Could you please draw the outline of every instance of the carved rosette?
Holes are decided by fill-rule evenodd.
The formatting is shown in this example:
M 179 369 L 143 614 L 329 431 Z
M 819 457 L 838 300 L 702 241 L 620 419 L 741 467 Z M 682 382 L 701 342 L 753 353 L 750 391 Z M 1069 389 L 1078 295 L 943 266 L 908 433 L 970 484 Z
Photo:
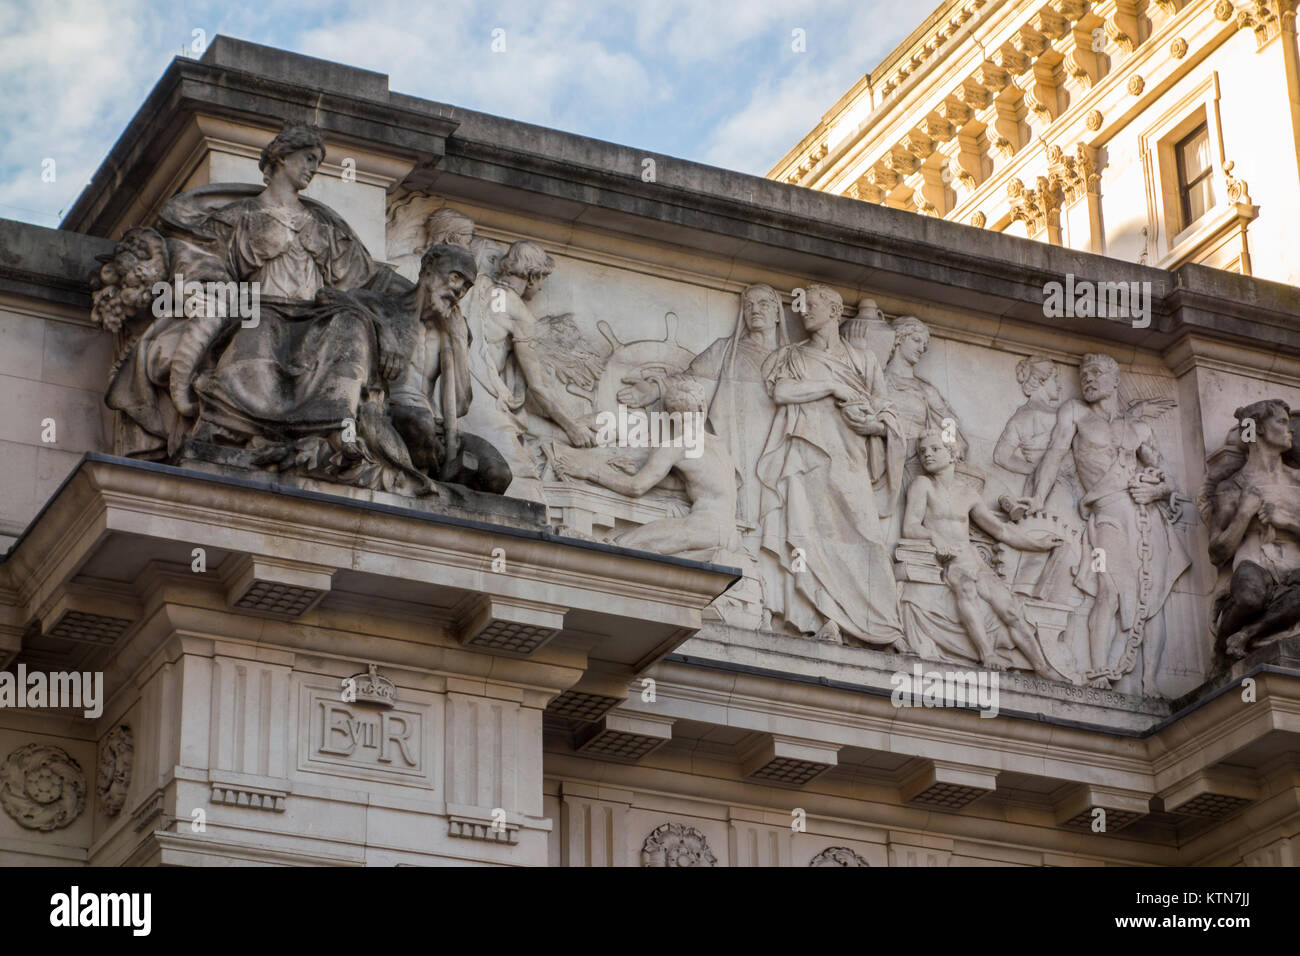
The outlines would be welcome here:
M 1217 19 L 1225 22 L 1232 19 L 1235 11 L 1233 3 L 1229 0 L 1218 0 L 1214 8 L 1214 14 Z
M 667 823 L 658 827 L 648 835 L 642 849 L 642 867 L 716 867 L 717 860 L 709 848 L 706 837 L 696 828 L 676 823 Z
M 984 228 L 988 219 L 983 211 L 976 211 L 971 217 L 971 224 L 978 228 Z
M 105 737 L 100 753 L 97 777 L 97 793 L 106 814 L 114 817 L 121 811 L 127 797 L 134 760 L 133 733 L 127 725 L 118 725 Z
M 1145 79 L 1139 74 L 1135 74 L 1128 79 L 1127 88 L 1129 93 L 1135 96 L 1139 95 L 1145 90 Z
M 809 867 L 869 867 L 870 865 L 866 859 L 847 847 L 829 847 L 815 856 L 809 863 Z
M 10 753 L 0 771 L 0 803 L 8 815 L 26 829 L 49 831 L 68 826 L 78 818 L 84 809 L 87 785 L 85 775 L 77 761 L 63 749 L 50 745 L 28 744 Z
M 1172 40 L 1169 50 L 1171 56 L 1176 59 L 1182 59 L 1188 51 L 1189 47 L 1187 42 L 1183 37 L 1179 37 Z
M 1103 121 L 1103 114 L 1098 109 L 1094 109 L 1089 112 L 1085 118 L 1085 124 L 1090 131 L 1096 131 L 1101 128 Z

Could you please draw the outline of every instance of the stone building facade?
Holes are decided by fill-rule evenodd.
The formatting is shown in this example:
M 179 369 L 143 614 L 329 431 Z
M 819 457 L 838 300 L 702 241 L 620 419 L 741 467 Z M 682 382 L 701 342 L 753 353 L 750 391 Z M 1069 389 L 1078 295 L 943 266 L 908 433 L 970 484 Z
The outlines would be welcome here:
M 0 519 L 7 549 L 0 567 L 0 861 L 94 865 L 578 865 L 833 866 L 1294 864 L 1300 852 L 1297 415 L 1300 410 L 1300 293 L 1293 287 L 1190 262 L 1139 264 L 538 128 L 392 92 L 385 76 L 219 37 L 199 60 L 174 60 L 58 231 L 0 220 Z M 1098 283 L 1123 284 L 1147 304 L 1146 322 L 1115 312 Z M 1090 286 L 1105 307 L 1048 315 L 1053 282 L 1078 302 Z M 95 701 L 67 697 L 81 673 L 103 680 Z
M 772 179 L 1166 269 L 1189 261 L 1296 285 L 1300 268 L 1291 252 L 1290 224 L 1300 210 L 1300 60 L 1296 39 L 1296 4 L 1290 0 L 1105 0 L 954 0 L 944 3 L 877 67 L 855 84 L 771 172 Z

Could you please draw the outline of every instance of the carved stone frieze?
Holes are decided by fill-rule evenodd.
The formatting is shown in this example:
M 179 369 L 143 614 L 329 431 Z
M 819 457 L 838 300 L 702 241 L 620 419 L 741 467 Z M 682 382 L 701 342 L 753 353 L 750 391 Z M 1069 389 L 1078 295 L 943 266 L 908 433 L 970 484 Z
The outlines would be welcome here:
M 1119 365 L 1110 355 L 1086 354 L 1080 367 L 1081 399 L 1064 402 L 1058 409 L 1050 440 L 1034 471 L 1033 494 L 1023 503 L 1028 513 L 1042 512 L 1069 456 L 1084 496 L 1079 508 L 1085 519 L 1083 553 L 1074 584 L 1095 601 L 1087 616 L 1089 658 L 1083 675 L 1093 686 L 1106 688 L 1130 672 L 1141 657 L 1143 693 L 1159 696 L 1159 665 L 1167 635 L 1163 610 L 1175 583 L 1190 566 L 1190 557 L 1174 525 L 1182 517 L 1177 488 L 1156 443 L 1152 424 L 1176 405 L 1171 399 L 1137 399 L 1122 405 L 1119 396 Z
M 1162 605 L 1184 564 L 1170 533 L 1177 498 L 1145 425 L 1161 406 L 1074 402 L 1075 425 L 1091 435 L 1094 418 L 1119 415 L 1125 448 L 1101 476 L 1087 449 L 1045 447 L 1059 412 L 1059 369 L 1039 355 L 1022 380 L 989 383 L 926 358 L 931 332 L 917 315 L 888 319 L 869 298 L 847 312 L 839 291 L 814 282 L 786 291 L 759 284 L 704 293 L 731 315 L 718 330 L 715 312 L 688 314 L 663 276 L 628 299 L 655 298 L 664 332 L 627 336 L 645 322 L 618 315 L 621 286 L 602 299 L 589 292 L 620 272 L 497 230 L 484 236 L 472 219 L 431 194 L 404 195 L 390 206 L 390 257 L 417 280 L 370 259 L 343 218 L 301 195 L 325 150 L 317 130 L 291 126 L 269 142 L 261 160 L 266 186 L 219 184 L 173 196 L 155 224 L 128 230 L 95 279 L 94 316 L 116 339 L 118 360 L 106 400 L 119 414 L 120 452 L 154 460 L 287 473 L 406 495 L 451 496 L 462 485 L 542 503 L 559 533 L 742 569 L 739 582 L 706 612 L 706 620 L 801 639 L 1029 671 L 1054 681 L 1123 681 L 1141 657 L 1145 684 L 1155 693 Z M 1024 105 L 992 99 L 1015 75 L 1050 116 L 1055 93 L 1046 70 L 1027 62 L 1074 7 L 1048 7 L 848 187 L 850 196 L 945 214 L 952 179 L 970 189 L 982 173 L 981 130 L 991 148 L 1013 153 L 1023 137 Z M 1007 184 L 1011 217 L 1057 242 L 1063 206 L 1097 191 L 1097 152 L 1081 143 L 1048 147 L 1045 174 Z M 279 617 L 300 616 L 332 592 L 332 580 L 313 566 L 259 567 L 230 577 L 231 606 Z M 466 644 L 525 656 L 562 631 L 565 608 L 538 605 L 527 622 L 474 608 L 457 632 Z M 956 409 L 1003 388 L 1012 402 L 1027 399 L 1008 422 L 996 449 L 967 435 Z M 208 280 L 260 284 L 265 295 L 255 316 L 210 310 Z M 284 794 L 247 792 L 225 780 L 213 798 L 278 810 Z M 1087 495 L 1109 483 L 1137 489 L 1131 503 Z M 952 176 L 921 163 L 941 145 Z M 1091 569 L 1095 548 L 1107 551 L 1111 572 Z M 269 244 L 257 262 L 240 252 L 251 242 Z M 377 679 L 358 674 L 356 705 Z M 1228 165 L 1229 195 L 1249 199 Z M 340 728 L 365 716 L 329 710 Z M 191 304 L 184 293 L 190 276 L 203 283 Z M 1111 520 L 1123 520 L 1127 537 L 1112 535 Z

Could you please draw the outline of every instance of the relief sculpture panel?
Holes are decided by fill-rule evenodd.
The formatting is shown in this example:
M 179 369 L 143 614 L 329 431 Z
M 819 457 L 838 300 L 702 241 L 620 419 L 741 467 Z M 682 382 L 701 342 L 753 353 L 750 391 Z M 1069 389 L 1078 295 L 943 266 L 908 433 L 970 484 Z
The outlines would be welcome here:
M 1178 586 L 1194 560 L 1187 533 L 1198 517 L 1211 530 L 1213 561 L 1226 569 L 1214 616 L 1225 654 L 1234 655 L 1295 625 L 1294 463 L 1275 407 L 1255 409 L 1263 438 L 1251 446 L 1235 436 L 1212 464 L 1199 511 L 1191 512 L 1166 456 L 1179 423 L 1173 379 L 1160 371 L 1141 389 L 1110 354 L 1054 355 L 962 344 L 964 362 L 948 361 L 957 346 L 931 327 L 924 302 L 891 318 L 867 298 L 848 308 L 839 291 L 821 283 L 693 285 L 478 223 L 437 196 L 407 193 L 390 206 L 388 257 L 406 272 L 371 258 L 342 217 L 301 195 L 326 151 L 318 130 L 287 126 L 261 154 L 265 185 L 217 184 L 174 196 L 156 222 L 129 230 L 94 279 L 94 319 L 116 336 L 118 357 L 106 398 L 119 415 L 118 452 L 154 460 L 284 472 L 417 498 L 455 496 L 462 487 L 543 503 L 560 533 L 740 568 L 744 578 L 709 609 L 718 624 L 961 665 L 1025 671 L 1044 679 L 1159 697 L 1167 643 L 1212 640 L 1209 634 L 1170 633 L 1170 602 L 1194 600 Z M 256 284 L 256 315 L 216 308 L 221 284 Z

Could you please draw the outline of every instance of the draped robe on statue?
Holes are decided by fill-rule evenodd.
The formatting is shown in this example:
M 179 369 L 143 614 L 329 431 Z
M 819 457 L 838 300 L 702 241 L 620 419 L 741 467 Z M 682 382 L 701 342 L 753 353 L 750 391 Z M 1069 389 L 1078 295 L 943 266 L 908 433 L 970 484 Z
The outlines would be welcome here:
M 687 372 L 711 384 L 712 390 L 708 404 L 708 420 L 717 436 L 727 442 L 735 465 L 738 491 L 737 518 L 746 527 L 757 526 L 761 488 L 750 476 L 754 475 L 772 417 L 772 401 L 765 387 L 762 365 L 771 353 L 762 347 L 752 345 L 738 335 L 716 339 L 690 363 Z
M 903 645 L 897 590 L 874 489 L 879 482 L 887 485 L 889 508 L 895 503 L 902 472 L 902 441 L 885 379 L 873 352 L 842 343 L 849 362 L 807 341 L 779 349 L 766 362 L 765 377 L 769 393 L 782 381 L 846 384 L 886 427 L 886 436 L 863 437 L 850 430 L 833 396 L 801 403 L 779 404 L 757 470 L 762 489 L 760 567 L 769 611 L 803 632 L 818 632 L 825 620 L 835 621 L 846 635 L 876 646 Z
M 264 436 L 281 439 L 341 429 L 345 419 L 356 420 L 366 387 L 378 387 L 376 319 L 387 305 L 379 297 L 316 296 L 322 291 L 362 290 L 395 294 L 411 287 L 404 279 L 373 261 L 351 228 L 327 206 L 304 199 L 305 213 L 267 208 L 252 197 L 212 208 L 197 191 L 174 198 L 163 212 L 163 220 L 183 239 L 173 243 L 175 269 L 190 280 L 234 279 L 261 283 L 261 313 L 256 326 L 236 327 L 212 374 L 195 383 L 203 405 L 202 419 L 238 437 Z

